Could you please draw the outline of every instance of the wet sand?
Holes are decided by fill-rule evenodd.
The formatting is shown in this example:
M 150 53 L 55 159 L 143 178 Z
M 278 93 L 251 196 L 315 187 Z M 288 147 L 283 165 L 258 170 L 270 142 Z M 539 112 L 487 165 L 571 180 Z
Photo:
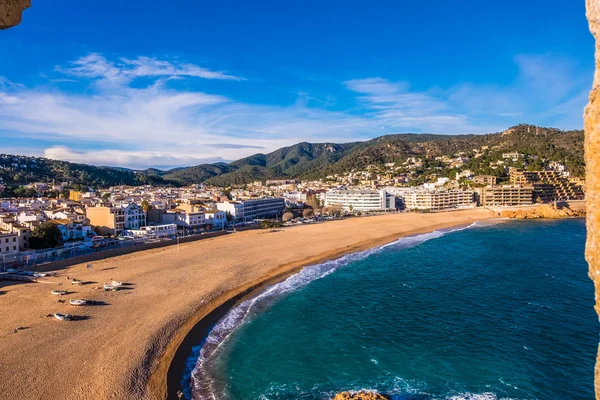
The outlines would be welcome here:
M 94 262 L 91 270 L 82 264 L 58 271 L 58 277 L 40 278 L 38 283 L 0 282 L 0 399 L 164 399 L 167 393 L 167 373 L 178 348 L 192 328 L 219 306 L 252 290 L 284 278 L 308 265 L 339 257 L 345 254 L 385 244 L 403 236 L 468 224 L 478 220 L 493 218 L 497 215 L 482 208 L 455 212 L 428 214 L 399 214 L 359 218 L 272 230 L 256 230 L 169 247 L 144 251 Z M 97 289 L 112 278 L 127 283 L 121 291 L 107 292 Z M 68 300 L 77 298 L 97 300 L 106 304 L 84 307 L 69 306 Z M 67 322 L 44 317 L 54 312 L 69 313 L 79 316 L 79 320 Z M 65 303 L 57 303 L 59 297 L 49 293 L 54 289 L 69 290 L 70 294 L 60 297 Z M 67 276 L 90 282 L 81 286 L 72 286 Z M 27 328 L 13 334 L 15 327 Z

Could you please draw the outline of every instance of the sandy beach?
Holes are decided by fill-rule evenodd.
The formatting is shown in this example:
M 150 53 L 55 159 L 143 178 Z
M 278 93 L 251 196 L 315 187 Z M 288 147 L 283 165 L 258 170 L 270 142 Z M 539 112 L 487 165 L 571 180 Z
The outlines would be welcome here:
M 193 326 L 219 305 L 261 283 L 281 279 L 307 265 L 338 257 L 344 254 L 380 245 L 404 236 L 457 226 L 495 217 L 495 213 L 482 209 L 433 214 L 397 214 L 352 219 L 272 230 L 253 230 L 201 241 L 140 252 L 94 262 L 91 270 L 80 264 L 58 271 L 58 277 L 40 278 L 38 283 L 0 282 L 0 399 L 161 399 L 166 397 L 167 370 L 179 345 Z M 108 292 L 95 289 L 112 278 L 128 283 L 122 291 Z M 71 307 L 67 301 L 78 298 L 96 300 L 105 304 L 85 307 Z M 67 322 L 44 317 L 54 312 L 69 313 L 79 316 L 79 320 Z M 61 297 L 65 303 L 57 303 L 58 297 L 50 293 L 54 289 L 68 290 L 70 294 Z M 89 282 L 81 286 L 72 286 L 67 276 Z M 26 328 L 13 334 L 16 327 Z

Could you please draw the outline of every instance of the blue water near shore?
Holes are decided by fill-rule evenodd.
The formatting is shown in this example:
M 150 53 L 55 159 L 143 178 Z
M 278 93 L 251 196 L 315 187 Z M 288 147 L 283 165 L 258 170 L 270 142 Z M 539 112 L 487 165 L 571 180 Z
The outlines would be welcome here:
M 192 378 L 194 399 L 324 399 L 342 390 L 371 389 L 390 394 L 399 399 L 593 399 L 593 371 L 599 328 L 594 310 L 593 286 L 587 275 L 587 266 L 584 260 L 585 225 L 583 220 L 509 221 L 497 223 L 479 223 L 469 228 L 405 238 L 384 247 L 350 255 L 334 261 L 310 267 L 235 309 L 215 327 L 200 349 L 188 360 L 195 368 Z

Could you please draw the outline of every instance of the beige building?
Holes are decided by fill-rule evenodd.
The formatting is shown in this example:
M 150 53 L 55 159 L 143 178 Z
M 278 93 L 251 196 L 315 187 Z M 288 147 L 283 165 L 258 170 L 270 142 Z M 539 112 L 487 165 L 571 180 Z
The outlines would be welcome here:
M 17 234 L 1 230 L 0 231 L 0 256 L 16 253 L 19 251 L 19 239 Z
M 11 216 L 0 216 L 0 232 L 2 231 L 14 234 L 16 234 L 18 238 L 18 247 L 20 251 L 29 250 L 29 239 L 31 231 L 28 227 L 22 224 L 17 221 Z
M 121 207 L 116 207 L 98 206 L 96 207 L 90 207 L 86 209 L 86 215 L 94 229 L 99 235 L 109 235 L 118 236 L 125 227 L 125 223 L 126 211 Z
M 406 210 L 423 211 L 440 211 L 475 207 L 474 191 L 446 190 L 414 190 L 403 193 L 404 204 Z
M 534 190 L 533 186 L 507 185 L 501 186 L 490 186 L 478 190 L 480 206 L 512 206 L 529 205 L 533 203 L 533 196 Z
M 476 184 L 491 185 L 496 185 L 497 181 L 497 177 L 490 175 L 480 175 L 473 177 L 473 182 L 478 183 Z

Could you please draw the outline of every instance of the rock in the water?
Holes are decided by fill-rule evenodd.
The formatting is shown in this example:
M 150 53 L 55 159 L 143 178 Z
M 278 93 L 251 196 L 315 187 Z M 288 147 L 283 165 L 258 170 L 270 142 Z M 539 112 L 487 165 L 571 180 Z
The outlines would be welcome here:
M 345 391 L 347 392 L 342 392 L 337 394 L 332 400 L 390 400 L 390 397 L 385 395 L 374 392 L 370 392 L 362 391 L 353 393 Z

